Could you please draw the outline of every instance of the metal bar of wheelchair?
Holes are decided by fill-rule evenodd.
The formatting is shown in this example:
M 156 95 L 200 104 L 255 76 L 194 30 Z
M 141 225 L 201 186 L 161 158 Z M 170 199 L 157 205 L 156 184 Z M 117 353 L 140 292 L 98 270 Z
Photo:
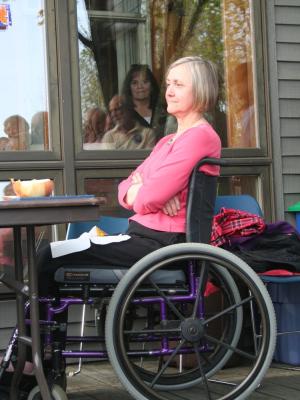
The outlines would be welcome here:
M 86 313 L 86 302 L 84 302 L 82 308 L 81 325 L 80 334 L 81 342 L 80 340 L 79 350 L 80 355 L 83 351 L 83 342 L 82 340 L 84 336 L 85 317 Z M 82 357 L 79 357 L 78 366 L 78 368 L 74 371 L 69 371 L 68 373 L 68 377 L 72 377 L 75 376 L 81 372 L 82 366 Z

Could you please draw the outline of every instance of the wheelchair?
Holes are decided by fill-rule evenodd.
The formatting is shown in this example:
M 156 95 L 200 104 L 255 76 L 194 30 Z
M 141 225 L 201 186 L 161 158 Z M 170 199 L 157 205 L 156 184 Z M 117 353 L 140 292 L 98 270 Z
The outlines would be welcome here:
M 226 250 L 209 245 L 216 196 L 217 178 L 203 174 L 199 169 L 204 164 L 223 164 L 221 160 L 203 159 L 196 165 L 191 176 L 188 194 L 186 243 L 167 246 L 144 257 L 129 269 L 93 266 L 84 268 L 74 265 L 62 266 L 56 272 L 55 276 L 61 295 L 59 299 L 46 298 L 40 299 L 48 317 L 40 323 L 43 339 L 44 370 L 52 390 L 53 400 L 67 400 L 66 389 L 65 359 L 109 359 L 119 379 L 135 400 L 172 400 L 183 399 L 220 400 L 245 399 L 258 387 L 271 363 L 276 343 L 276 322 L 274 310 L 270 297 L 262 281 L 246 263 Z M 84 308 L 80 336 L 67 336 L 65 345 L 56 341 L 53 332 L 66 330 L 66 324 L 57 322 L 55 317 L 72 305 L 80 305 Z M 92 306 L 96 311 L 96 336 L 84 336 L 85 312 L 87 306 Z M 0 368 L 0 377 L 16 347 L 17 333 L 15 329 Z M 28 400 L 41 399 L 37 385 L 28 394 Z M 67 344 L 79 343 L 79 349 L 68 349 Z M 96 349 L 82 349 L 85 343 L 94 345 Z M 112 228 L 108 233 L 118 233 L 118 225 Z M 75 235 L 74 227 L 70 226 L 69 237 Z M 237 364 L 239 374 L 231 372 Z M 223 202 L 218 198 L 219 207 Z

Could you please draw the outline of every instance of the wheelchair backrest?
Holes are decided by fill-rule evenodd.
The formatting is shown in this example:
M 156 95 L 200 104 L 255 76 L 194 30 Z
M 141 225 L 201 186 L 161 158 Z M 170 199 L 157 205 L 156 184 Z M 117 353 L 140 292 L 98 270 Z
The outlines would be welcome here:
M 217 165 L 221 163 L 219 159 L 205 159 L 198 162 L 194 168 L 190 179 L 187 205 L 186 222 L 186 242 L 195 242 L 208 243 L 210 242 L 212 219 L 213 218 L 216 195 L 217 183 L 217 176 L 211 176 L 205 174 L 198 169 L 205 164 L 213 164 Z

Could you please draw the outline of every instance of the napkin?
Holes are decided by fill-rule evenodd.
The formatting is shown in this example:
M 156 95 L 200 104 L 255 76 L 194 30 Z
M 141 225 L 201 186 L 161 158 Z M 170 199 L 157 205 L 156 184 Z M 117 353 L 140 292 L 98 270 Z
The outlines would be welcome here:
M 111 243 L 115 243 L 125 241 L 131 238 L 129 237 L 131 236 L 122 234 L 116 235 L 103 235 L 103 231 L 101 231 L 98 227 L 94 226 L 89 232 L 84 232 L 79 238 L 52 242 L 50 244 L 52 256 L 54 258 L 61 257 L 61 256 L 81 251 L 88 249 L 92 243 L 99 245 L 105 245 Z

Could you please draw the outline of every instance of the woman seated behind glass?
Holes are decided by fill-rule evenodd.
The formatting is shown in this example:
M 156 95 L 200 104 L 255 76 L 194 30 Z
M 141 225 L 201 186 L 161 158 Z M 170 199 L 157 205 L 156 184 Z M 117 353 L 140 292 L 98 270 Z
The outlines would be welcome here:
M 134 118 L 133 111 L 124 107 L 124 98 L 116 94 L 111 100 L 109 104 L 109 109 L 110 117 L 114 126 L 114 127 L 105 134 L 102 140 L 101 147 L 103 149 L 128 150 L 151 148 L 155 145 L 155 137 L 151 128 L 143 126 Z
M 29 125 L 25 118 L 19 115 L 13 115 L 9 117 L 4 121 L 4 132 L 7 136 L 6 144 L 2 146 L 2 150 L 13 151 L 17 151 L 28 150 L 30 141 L 29 129 Z
M 149 66 L 140 64 L 133 64 L 130 68 L 126 76 L 123 84 L 122 93 L 124 99 L 123 102 L 125 107 L 131 112 L 134 119 L 141 125 L 145 127 L 153 127 L 154 113 L 158 101 L 160 90 L 157 82 Z
M 86 150 L 99 149 L 99 143 L 101 143 L 106 130 L 107 122 L 107 116 L 106 112 L 102 109 L 98 107 L 95 107 L 88 110 L 86 114 L 86 119 L 84 124 L 83 135 L 83 148 Z

